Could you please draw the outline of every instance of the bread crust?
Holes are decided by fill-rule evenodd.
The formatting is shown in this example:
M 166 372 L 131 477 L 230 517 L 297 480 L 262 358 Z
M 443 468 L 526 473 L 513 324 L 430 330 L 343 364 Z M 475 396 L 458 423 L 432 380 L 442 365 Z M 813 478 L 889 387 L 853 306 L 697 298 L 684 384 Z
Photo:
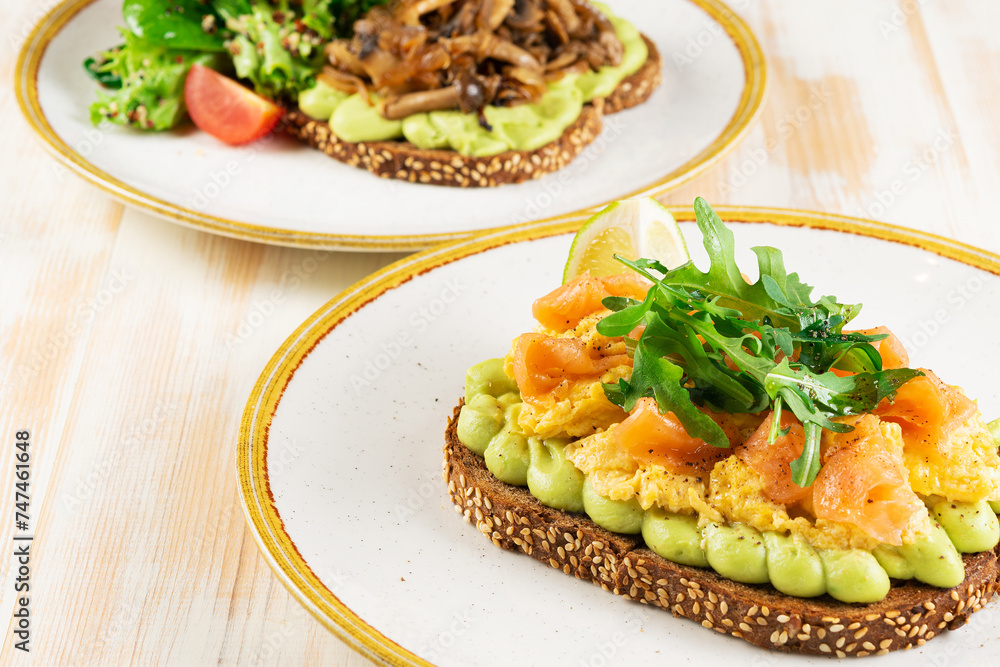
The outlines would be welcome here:
M 493 156 L 479 157 L 462 155 L 452 150 L 422 149 L 407 141 L 349 142 L 336 137 L 327 122 L 314 120 L 297 109 L 286 113 L 283 126 L 291 135 L 337 160 L 366 170 L 378 176 L 416 183 L 458 187 L 491 187 L 536 179 L 565 167 L 601 133 L 603 115 L 627 109 L 646 101 L 662 81 L 661 60 L 659 53 L 652 41 L 643 36 L 650 54 L 641 68 L 621 82 L 608 98 L 599 99 L 584 105 L 581 115 L 555 140 L 533 151 L 507 151 Z
M 460 443 L 456 431 L 461 402 L 447 424 L 444 451 L 444 474 L 449 496 L 459 511 L 498 547 L 520 552 L 623 597 L 670 611 L 674 615 L 694 620 L 706 628 L 742 639 L 761 648 L 807 654 L 860 657 L 919 646 L 942 632 L 961 627 L 995 595 L 1000 575 L 997 550 L 963 556 L 967 578 L 956 588 L 941 589 L 914 582 L 895 581 L 885 600 L 867 605 L 841 603 L 828 596 L 806 599 L 784 595 L 768 585 L 747 585 L 722 578 L 711 570 L 680 565 L 662 558 L 645 547 L 640 536 L 617 535 L 603 529 L 584 515 L 554 510 L 542 505 L 525 489 L 499 482 L 487 469 L 484 460 Z

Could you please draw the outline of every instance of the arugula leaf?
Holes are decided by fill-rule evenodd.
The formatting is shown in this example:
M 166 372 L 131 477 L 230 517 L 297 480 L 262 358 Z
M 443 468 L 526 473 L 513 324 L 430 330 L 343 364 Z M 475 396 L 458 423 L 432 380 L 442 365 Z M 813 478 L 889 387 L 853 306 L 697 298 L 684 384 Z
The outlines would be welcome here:
M 730 446 L 730 442 L 720 427 L 704 413 L 697 409 L 688 392 L 681 383 L 685 374 L 681 368 L 667 359 L 649 352 L 641 340 L 635 352 L 635 364 L 631 383 L 620 382 L 627 411 L 633 409 L 637 400 L 644 395 L 636 393 L 639 387 L 650 386 L 660 412 L 672 411 L 684 425 L 688 433 L 716 447 L 725 448 Z
M 823 430 L 846 433 L 853 428 L 834 419 L 869 412 L 904 383 L 923 373 L 910 369 L 883 370 L 881 356 L 872 344 L 887 336 L 842 332 L 845 325 L 859 315 L 861 304 L 841 304 L 831 295 L 812 300 L 813 288 L 785 269 L 782 252 L 772 247 L 754 247 L 759 277 L 755 283 L 745 279 L 735 261 L 735 238 L 703 198 L 695 200 L 696 221 L 712 263 L 705 273 L 690 262 L 671 270 L 655 259 L 617 260 L 654 283 L 643 301 L 611 296 L 602 302 L 613 312 L 598 323 L 597 332 L 610 337 L 627 336 L 641 325 L 645 327 L 637 343 L 627 345 L 635 358 L 632 377 L 604 387 L 608 399 L 630 412 L 640 397 L 653 396 L 661 413 L 673 412 L 690 434 L 718 447 L 730 446 L 720 427 L 698 407 L 729 413 L 757 413 L 770 408 L 776 413 L 768 442 L 787 432 L 779 427 L 782 409 L 789 409 L 803 425 L 806 443 L 801 457 L 792 464 L 793 480 L 802 487 L 812 484 L 820 468 L 820 443 Z M 831 369 L 852 373 L 841 376 Z

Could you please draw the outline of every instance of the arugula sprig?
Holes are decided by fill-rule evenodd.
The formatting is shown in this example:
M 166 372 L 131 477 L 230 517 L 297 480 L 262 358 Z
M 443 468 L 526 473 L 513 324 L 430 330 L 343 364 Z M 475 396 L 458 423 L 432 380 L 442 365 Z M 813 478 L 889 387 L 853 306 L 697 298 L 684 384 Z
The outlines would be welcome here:
M 852 427 L 832 420 L 839 416 L 862 414 L 875 408 L 883 398 L 892 397 L 901 384 L 923 373 L 910 369 L 883 370 L 881 356 L 872 344 L 887 336 L 844 333 L 842 328 L 859 314 L 862 304 L 840 304 L 832 295 L 811 300 L 812 287 L 786 271 L 781 251 L 770 247 L 754 247 L 760 278 L 750 284 L 736 265 L 734 236 L 704 199 L 697 198 L 694 206 L 696 219 L 712 264 L 705 273 L 690 262 L 671 270 L 654 259 L 616 259 L 654 283 L 643 301 L 609 296 L 603 303 L 614 312 L 598 323 L 598 332 L 609 337 L 625 336 L 641 325 L 644 329 L 632 351 L 634 364 L 631 378 L 603 386 L 608 399 L 630 412 L 641 397 L 654 397 L 661 413 L 673 412 L 690 434 L 722 449 L 731 446 L 726 434 L 699 406 L 726 413 L 758 413 L 770 408 L 775 412 L 769 443 L 781 435 L 780 416 L 784 409 L 791 410 L 805 428 L 804 452 L 791 466 L 794 482 L 802 488 L 811 485 L 820 469 L 820 439 L 823 431 L 848 432 Z M 832 372 L 834 368 L 854 374 L 842 377 Z

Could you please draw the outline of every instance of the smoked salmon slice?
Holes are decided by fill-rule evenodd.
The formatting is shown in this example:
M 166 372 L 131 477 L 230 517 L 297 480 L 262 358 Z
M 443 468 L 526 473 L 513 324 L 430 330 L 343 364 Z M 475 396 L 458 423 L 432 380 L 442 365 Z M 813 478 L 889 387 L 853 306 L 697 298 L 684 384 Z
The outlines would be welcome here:
M 855 333 L 865 335 L 874 335 L 887 334 L 888 337 L 872 344 L 879 352 L 882 358 L 882 369 L 894 369 L 907 368 L 909 364 L 908 354 L 899 339 L 885 326 L 880 326 L 875 328 L 848 332 L 844 333 Z
M 853 421 L 854 430 L 847 433 L 828 433 L 826 459 L 812 487 L 812 507 L 816 518 L 854 524 L 871 537 L 885 543 L 898 546 L 902 544 L 902 535 L 911 523 L 926 515 L 927 511 L 923 503 L 910 487 L 907 470 L 904 465 L 902 443 L 892 436 L 889 425 L 882 423 L 875 415 L 867 414 Z
M 586 273 L 534 301 L 532 309 L 533 315 L 538 322 L 550 329 L 560 332 L 564 332 L 575 328 L 581 320 L 588 316 L 603 310 L 602 299 L 611 296 L 622 296 L 640 300 L 645 298 L 650 285 L 645 279 L 634 273 L 597 277 L 593 277 Z
M 633 458 L 641 463 L 661 465 L 671 471 L 687 474 L 710 472 L 715 463 L 732 454 L 730 449 L 718 448 L 688 434 L 681 423 L 673 413 L 660 414 L 655 399 L 640 398 L 630 416 L 615 427 L 613 433 L 618 446 L 629 452 Z M 721 424 L 731 441 L 740 437 L 733 428 L 730 432 Z M 706 411 L 714 419 L 716 414 Z
M 530 403 L 535 402 L 543 396 L 550 395 L 559 398 L 560 389 L 568 389 L 573 383 L 583 380 L 598 380 L 606 371 L 623 364 L 631 365 L 632 361 L 627 354 L 604 356 L 600 351 L 589 347 L 585 341 L 577 338 L 560 338 L 538 333 L 527 333 L 519 337 L 512 354 L 514 376 L 523 400 Z
M 930 457 L 937 451 L 937 446 L 951 429 L 969 419 L 977 410 L 976 404 L 958 388 L 948 385 L 927 369 L 921 369 L 926 375 L 912 379 L 900 387 L 892 400 L 884 399 L 874 412 L 883 420 L 898 423 L 902 431 L 907 453 Z
M 802 500 L 809 494 L 810 489 L 801 487 L 793 482 L 790 464 L 801 456 L 804 448 L 804 429 L 794 415 L 786 411 L 781 416 L 781 426 L 788 429 L 787 435 L 777 437 L 774 443 L 768 443 L 771 427 L 774 420 L 773 412 L 769 414 L 761 425 L 742 446 L 737 447 L 736 453 L 749 467 L 760 475 L 765 483 L 764 493 L 772 500 L 789 506 Z

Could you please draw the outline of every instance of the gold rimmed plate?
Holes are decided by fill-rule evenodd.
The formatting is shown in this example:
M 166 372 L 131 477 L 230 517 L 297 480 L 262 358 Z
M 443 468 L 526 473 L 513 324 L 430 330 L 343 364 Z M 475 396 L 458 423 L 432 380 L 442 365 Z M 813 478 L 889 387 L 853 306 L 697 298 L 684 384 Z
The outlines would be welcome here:
M 82 59 L 121 41 L 115 27 L 122 24 L 120 0 L 67 0 L 45 16 L 27 39 L 17 63 L 15 84 L 18 101 L 28 122 L 57 160 L 118 199 L 172 221 L 216 233 L 272 244 L 352 250 L 413 250 L 485 230 L 545 219 L 560 219 L 626 195 L 663 192 L 700 172 L 734 145 L 745 133 L 758 112 L 764 95 L 766 72 L 760 46 L 744 22 L 719 0 L 611 0 L 612 10 L 636 23 L 656 43 L 663 57 L 664 83 L 644 105 L 606 118 L 603 134 L 565 170 L 528 183 L 494 188 L 461 190 L 379 179 L 362 170 L 343 165 L 284 136 L 237 149 L 193 129 L 150 135 L 111 126 L 91 126 L 88 107 L 96 97 L 96 85 L 84 74 Z
M 375 661 L 392 665 L 641 664 L 670 660 L 671 664 L 750 664 L 761 658 L 772 664 L 828 664 L 825 660 L 765 652 L 657 609 L 626 601 L 518 554 L 499 549 L 453 511 L 440 473 L 445 422 L 462 393 L 466 367 L 506 353 L 514 336 L 532 328 L 531 301 L 557 286 L 578 218 L 481 235 L 407 257 L 351 287 L 314 314 L 276 352 L 258 380 L 244 412 L 236 455 L 241 495 L 252 532 L 276 575 L 311 613 L 347 643 Z M 1000 256 L 943 238 L 875 222 L 811 212 L 723 207 L 717 210 L 736 234 L 740 265 L 752 275 L 751 245 L 772 245 L 784 250 L 786 265 L 822 293 L 866 304 L 857 326 L 889 325 L 909 348 L 914 365 L 933 368 L 946 382 L 962 385 L 989 419 L 1000 415 L 1000 389 L 988 368 L 1000 367 L 1000 348 L 984 344 L 969 356 L 969 331 L 989 331 L 1000 323 Z M 970 627 L 942 635 L 921 649 L 886 656 L 879 664 L 896 665 L 960 656 L 965 664 L 987 664 L 1000 648 L 991 607 L 974 616 Z M 697 264 L 706 265 L 690 209 L 675 211 Z

